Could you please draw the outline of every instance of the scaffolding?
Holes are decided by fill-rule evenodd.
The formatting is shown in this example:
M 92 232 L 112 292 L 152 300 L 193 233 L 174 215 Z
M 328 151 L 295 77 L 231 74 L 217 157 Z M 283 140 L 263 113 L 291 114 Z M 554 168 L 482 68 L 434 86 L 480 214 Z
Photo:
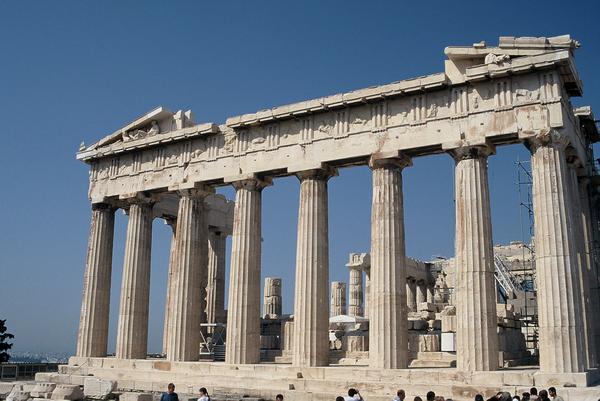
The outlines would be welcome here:
M 521 235 L 522 249 L 521 268 L 510 272 L 519 276 L 521 293 L 524 298 L 524 306 L 521 310 L 521 314 L 522 330 L 526 339 L 527 348 L 532 355 L 537 355 L 539 330 L 536 296 L 537 294 L 537 289 L 535 277 L 535 250 L 532 245 L 534 233 L 534 224 L 532 190 L 533 178 L 531 172 L 531 160 L 520 160 L 518 156 L 516 163 L 517 177 L 517 184 L 519 200 L 519 216 Z M 530 258 L 526 257 L 527 250 L 531 254 Z

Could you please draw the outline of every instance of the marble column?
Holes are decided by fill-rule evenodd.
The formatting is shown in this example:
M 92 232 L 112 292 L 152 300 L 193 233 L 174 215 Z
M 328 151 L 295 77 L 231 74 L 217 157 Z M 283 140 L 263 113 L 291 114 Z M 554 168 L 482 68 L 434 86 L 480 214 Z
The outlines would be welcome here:
M 199 357 L 200 332 L 203 314 L 198 311 L 204 311 L 204 289 L 206 284 L 203 280 L 207 266 L 207 228 L 205 214 L 204 200 L 208 193 L 205 189 L 180 190 L 180 194 L 175 241 L 175 267 L 172 277 L 171 311 L 169 327 L 170 331 L 167 352 L 167 359 L 173 361 L 197 361 Z
M 225 323 L 225 270 L 226 234 L 216 231 L 211 230 L 208 234 L 208 274 L 206 290 L 206 313 L 207 323 Z M 209 327 L 207 332 L 212 334 L 214 331 L 212 327 Z
M 330 316 L 346 315 L 346 283 L 334 281 L 335 282 L 331 282 L 331 290 L 330 295 L 331 299 L 330 310 Z
M 300 197 L 299 204 L 296 261 L 294 316 L 294 334 L 292 358 L 293 365 L 300 366 L 328 366 L 329 358 L 328 325 L 329 248 L 328 243 L 328 202 L 327 181 L 334 171 L 327 169 L 320 169 L 302 172 L 297 174 L 300 181 Z
M 351 316 L 363 316 L 363 273 L 361 269 L 350 268 L 349 275 L 349 301 L 348 314 Z
M 590 265 L 586 253 L 586 234 L 584 224 L 586 224 L 583 216 L 580 195 L 579 181 L 577 173 L 579 166 L 574 159 L 573 163 L 568 164 L 569 176 L 569 180 L 571 187 L 569 194 L 571 198 L 572 210 L 572 229 L 576 255 L 576 259 L 579 271 L 579 277 L 582 319 L 583 333 L 583 342 L 585 345 L 586 363 L 586 367 L 596 367 L 596 362 L 595 337 L 593 331 L 593 321 L 597 319 L 591 312 L 590 291 L 591 293 L 590 280 Z
M 163 327 L 163 337 L 162 352 L 166 356 L 169 342 L 169 336 L 171 331 L 169 326 L 172 307 L 173 280 L 172 278 L 175 270 L 176 256 L 176 218 L 165 218 L 165 223 L 170 226 L 172 232 L 170 248 L 167 283 L 167 291 L 165 303 L 165 307 Z
M 420 280 L 417 283 L 417 290 L 416 297 L 417 309 L 418 311 L 418 306 L 419 304 L 427 302 L 427 289 L 426 284 L 424 281 Z
M 261 269 L 261 200 L 262 190 L 267 183 L 256 179 L 248 179 L 235 182 L 236 196 L 234 215 L 231 257 L 230 279 L 227 326 L 226 363 L 233 364 L 249 364 L 258 363 L 260 359 L 260 291 Z
M 595 267 L 594 253 L 593 246 L 594 242 L 592 226 L 593 216 L 590 206 L 590 200 L 588 188 L 590 180 L 586 177 L 580 179 L 579 186 L 579 191 L 584 239 L 583 243 L 584 247 L 585 257 L 588 269 L 588 278 L 590 291 L 589 296 L 589 300 L 590 312 L 592 316 L 600 316 L 600 295 L 598 281 L 598 273 Z M 600 320 L 596 318 L 592 318 L 590 323 L 593 337 L 592 341 L 595 352 L 595 366 L 599 366 L 600 342 Z
M 427 296 L 426 298 L 428 303 L 434 303 L 435 293 L 435 289 L 433 285 L 427 285 Z
M 114 217 L 115 209 L 108 204 L 93 204 L 90 232 L 87 251 L 86 267 L 84 278 L 83 293 L 76 355 L 80 357 L 105 357 L 107 352 L 110 300 L 110 293 L 112 269 L 112 259 L 114 228 Z
M 152 204 L 143 199 L 136 199 L 129 205 L 127 213 L 129 217 L 128 221 L 126 239 L 118 326 L 116 344 L 116 357 L 122 359 L 145 359 L 147 354 L 149 299 L 152 231 Z
M 370 303 L 371 283 L 370 269 L 366 270 L 365 269 L 364 284 L 364 294 L 363 311 L 363 315 L 366 319 L 370 317 L 370 311 L 369 307 Z
M 406 288 L 407 308 L 408 312 L 416 312 L 417 310 L 416 294 L 417 290 L 416 280 L 410 276 L 406 281 Z
M 369 163 L 372 173 L 373 187 L 371 221 L 371 257 L 370 278 L 371 284 L 369 304 L 370 331 L 369 340 L 369 363 L 371 367 L 389 369 L 404 368 L 408 367 L 408 339 L 407 330 L 405 246 L 402 185 L 402 169 L 410 164 L 410 159 L 403 157 L 388 158 L 384 159 L 372 157 Z
M 266 277 L 264 287 L 263 312 L 263 316 L 266 318 L 277 318 L 281 317 L 282 313 L 282 301 L 281 290 L 282 282 L 281 278 Z
M 487 170 L 487 157 L 493 150 L 486 146 L 467 146 L 451 151 L 455 161 L 455 186 L 456 228 L 455 241 L 456 263 L 456 285 L 455 292 L 457 328 L 457 367 L 459 371 L 484 371 L 497 370 L 499 366 L 499 352 L 496 310 L 496 287 L 494 271 L 492 232 L 489 189 Z
M 585 355 L 582 335 L 579 274 L 576 261 L 573 237 L 569 229 L 571 225 L 570 211 L 572 207 L 569 193 L 569 177 L 566 164 L 565 150 L 568 140 L 563 133 L 553 130 L 530 139 L 529 145 L 532 153 L 533 199 L 533 207 L 535 226 L 534 242 L 536 253 L 536 261 L 539 333 L 540 371 L 544 373 L 569 373 L 585 371 Z

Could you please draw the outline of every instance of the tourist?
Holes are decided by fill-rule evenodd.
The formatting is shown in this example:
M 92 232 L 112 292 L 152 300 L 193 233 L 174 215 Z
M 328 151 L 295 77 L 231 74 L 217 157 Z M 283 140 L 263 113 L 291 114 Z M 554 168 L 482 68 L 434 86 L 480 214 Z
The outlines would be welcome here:
M 162 394 L 161 399 L 161 401 L 179 401 L 177 393 L 175 393 L 175 386 L 172 382 L 168 384 L 167 392 Z
M 363 400 L 362 396 L 360 395 L 359 391 L 353 388 L 350 388 L 348 391 L 348 395 L 349 396 L 345 397 L 345 401 L 352 401 L 359 400 Z
M 548 392 L 545 390 L 541 390 L 538 395 L 538 400 L 541 401 L 550 401 L 549 397 L 548 396 Z
M 434 401 L 445 401 L 445 400 L 443 396 L 441 396 L 437 395 L 439 396 L 435 396 Z
M 208 392 L 206 388 L 202 387 L 199 391 L 200 392 L 200 396 L 198 399 L 198 401 L 211 401 Z
M 526 392 L 523 392 L 522 394 L 521 401 L 531 401 L 530 393 Z
M 553 401 L 564 401 L 564 400 L 561 396 L 557 395 L 556 388 L 554 387 L 550 387 L 548 390 L 549 395 Z
M 397 394 L 393 399 L 392 401 L 404 401 L 405 397 L 406 397 L 405 392 L 403 389 L 399 389 L 398 391 L 397 389 Z
M 530 390 L 530 400 L 533 401 L 538 401 L 539 398 L 537 389 L 536 387 L 532 387 Z
M 276 397 L 276 401 L 283 401 L 284 398 L 282 394 L 277 394 Z
M 340 396 L 337 396 L 335 401 L 345 401 L 344 397 Z
M 429 391 L 428 393 L 427 391 L 426 397 L 426 401 L 434 401 L 435 399 L 435 393 L 433 391 Z
M 483 395 L 479 394 L 477 394 L 474 399 L 474 401 L 484 401 Z
M 516 395 L 514 395 L 512 400 L 515 401 L 521 401 L 520 396 Z
M 419 396 L 415 396 L 413 401 L 423 401 L 421 397 Z

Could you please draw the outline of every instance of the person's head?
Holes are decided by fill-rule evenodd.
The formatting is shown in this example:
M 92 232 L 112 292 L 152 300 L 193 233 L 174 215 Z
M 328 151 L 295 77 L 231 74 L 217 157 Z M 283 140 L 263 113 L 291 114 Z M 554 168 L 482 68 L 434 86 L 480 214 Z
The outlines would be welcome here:
M 339 396 L 337 396 L 335 401 L 345 401 L 344 398 L 345 397 Z
M 169 383 L 167 389 L 168 389 L 168 393 L 173 393 L 175 390 L 175 385 L 173 383 Z
M 276 401 L 283 401 L 284 398 L 282 394 L 277 394 L 276 397 Z
M 403 389 L 399 389 L 397 392 L 397 396 L 403 401 L 406 396 L 405 391 Z
M 481 394 L 477 394 L 474 399 L 474 401 L 484 401 L 484 399 L 482 395 Z
M 207 396 L 208 394 L 208 392 L 206 388 L 203 387 L 199 389 L 200 394 L 204 396 Z
M 540 399 L 545 400 L 549 399 L 548 398 L 548 392 L 545 390 L 540 390 L 538 394 Z
M 436 396 L 435 397 L 434 401 L 445 401 L 443 396 L 438 396 L 440 395 Z
M 419 396 L 415 396 L 413 401 L 423 401 L 421 397 Z
M 359 390 L 353 389 L 355 388 L 350 388 L 348 391 L 348 396 L 353 397 L 360 392 L 357 391 Z
M 520 397 L 518 395 L 514 395 L 513 397 L 513 401 L 521 401 Z
M 555 397 L 557 393 L 556 392 L 556 388 L 554 387 L 550 387 L 548 390 L 548 392 L 551 397 Z
M 530 395 L 538 395 L 538 392 L 536 387 L 532 387 L 530 390 Z
M 530 400 L 530 393 L 526 392 L 523 392 L 522 395 L 521 399 L 522 401 L 526 401 Z
M 427 392 L 426 396 L 426 400 L 429 401 L 434 401 L 435 399 L 435 393 L 432 391 L 428 391 L 430 392 Z

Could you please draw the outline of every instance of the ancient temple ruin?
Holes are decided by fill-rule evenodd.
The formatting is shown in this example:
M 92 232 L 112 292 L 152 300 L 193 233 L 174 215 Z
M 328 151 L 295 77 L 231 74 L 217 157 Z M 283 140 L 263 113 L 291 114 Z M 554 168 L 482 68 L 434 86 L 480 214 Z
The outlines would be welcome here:
M 591 144 L 600 139 L 590 107 L 573 108 L 570 98 L 582 96 L 582 84 L 574 62 L 578 43 L 567 35 L 549 38 L 500 37 L 498 45 L 447 46 L 443 72 L 228 118 L 224 123 L 195 123 L 192 113 L 157 108 L 91 146 L 82 146 L 76 157 L 90 166 L 91 225 L 77 351 L 62 374 L 87 374 L 116 379 L 121 387 L 145 390 L 169 381 L 191 386 L 195 374 L 216 386 L 242 386 L 249 392 L 269 396 L 281 391 L 293 398 L 294 391 L 323 392 L 354 382 L 385 395 L 404 382 L 416 386 L 450 386 L 456 400 L 468 396 L 473 389 L 552 384 L 585 387 L 598 379 L 598 259 L 593 247 L 599 241 L 598 184 Z M 539 329 L 539 369 L 501 370 L 496 285 L 487 163 L 499 146 L 521 144 L 530 150 L 532 163 L 535 264 Z M 456 245 L 453 295 L 454 312 L 420 309 L 420 304 L 434 304 L 435 277 L 410 267 L 405 254 L 402 174 L 414 158 L 443 153 L 455 160 Z M 261 364 L 261 195 L 279 176 L 298 176 L 300 193 L 298 226 L 293 323 L 284 321 L 279 348 L 289 352 L 289 363 Z M 348 305 L 341 305 L 343 286 L 336 285 L 330 299 L 329 288 L 327 183 L 341 168 L 368 164 L 372 172 L 371 239 L 370 254 L 349 259 Z M 165 334 L 164 359 L 147 359 L 148 298 L 152 219 L 163 218 L 173 227 Z M 411 370 L 410 332 L 415 330 L 412 314 L 454 316 L 455 366 L 429 370 Z M 368 320 L 368 347 L 361 366 L 330 365 L 330 301 L 342 314 Z M 121 208 L 128 216 L 116 355 L 108 358 L 107 349 L 114 215 Z M 198 361 L 202 323 L 226 322 L 225 362 Z M 281 319 L 281 282 L 270 281 L 262 317 Z M 227 319 L 224 315 L 224 238 L 232 235 Z M 235 203 L 214 194 L 216 186 L 235 186 Z M 356 332 L 352 347 L 361 347 Z

